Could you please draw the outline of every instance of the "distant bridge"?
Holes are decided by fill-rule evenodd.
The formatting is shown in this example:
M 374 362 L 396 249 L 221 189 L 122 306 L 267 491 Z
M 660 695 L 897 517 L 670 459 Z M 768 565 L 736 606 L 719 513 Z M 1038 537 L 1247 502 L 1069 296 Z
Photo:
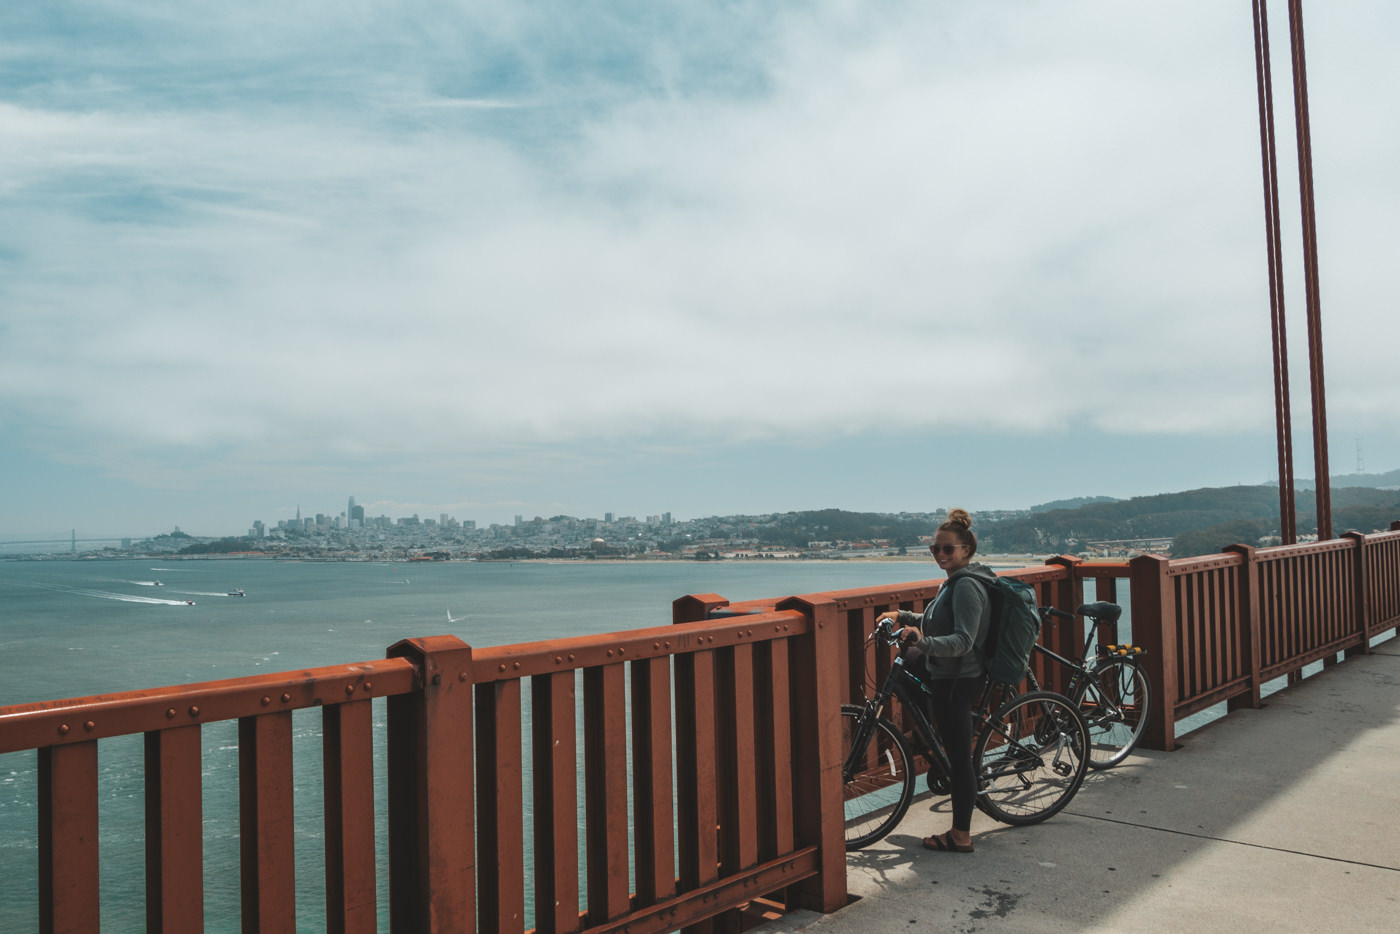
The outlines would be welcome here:
M 78 545 L 118 544 L 129 540 L 133 541 L 146 536 L 115 536 L 84 538 L 79 538 L 71 535 L 63 538 L 0 541 L 0 548 L 23 547 L 54 545 L 67 545 L 74 551 L 78 550 Z
M 106 537 L 77 539 L 73 538 L 52 539 L 44 540 L 32 540 L 0 541 L 0 545 L 60 544 L 73 543 L 117 542 L 129 539 L 136 539 L 140 536 L 110 536 Z

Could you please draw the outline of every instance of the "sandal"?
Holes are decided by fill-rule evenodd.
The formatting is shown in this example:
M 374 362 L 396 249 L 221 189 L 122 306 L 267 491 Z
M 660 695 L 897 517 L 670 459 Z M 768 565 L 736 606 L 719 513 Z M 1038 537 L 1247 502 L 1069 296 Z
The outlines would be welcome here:
M 937 851 L 968 853 L 973 852 L 974 848 L 971 843 L 961 844 L 955 842 L 951 836 L 951 830 L 942 834 L 923 838 L 922 843 L 925 848 Z

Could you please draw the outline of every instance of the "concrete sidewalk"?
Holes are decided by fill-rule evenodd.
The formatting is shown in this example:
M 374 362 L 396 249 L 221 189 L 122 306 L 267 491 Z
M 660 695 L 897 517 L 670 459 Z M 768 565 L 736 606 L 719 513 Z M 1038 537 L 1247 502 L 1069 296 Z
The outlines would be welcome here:
M 1263 710 L 1241 710 L 1185 736 L 1176 752 L 1140 752 L 1112 771 L 1092 773 L 1068 809 L 1040 826 L 1009 828 L 975 812 L 973 855 L 924 851 L 919 838 L 948 828 L 948 799 L 919 798 L 891 837 L 848 857 L 850 893 L 860 900 L 829 916 L 799 911 L 755 929 L 764 933 L 862 934 L 927 929 L 980 932 L 1255 931 L 1400 930 L 1400 640 L 1390 640 L 1366 657 L 1352 659 L 1266 698 Z

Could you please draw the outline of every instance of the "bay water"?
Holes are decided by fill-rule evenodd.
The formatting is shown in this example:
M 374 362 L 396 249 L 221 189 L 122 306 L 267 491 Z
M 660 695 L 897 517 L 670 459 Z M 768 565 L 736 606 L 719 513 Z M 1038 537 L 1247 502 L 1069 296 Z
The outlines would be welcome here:
M 689 593 L 717 593 L 734 601 L 942 578 L 931 562 L 897 561 L 420 562 L 406 563 L 291 562 L 256 559 L 76 559 L 36 561 L 0 560 L 0 706 L 320 667 L 383 658 L 387 647 L 404 638 L 451 633 L 476 648 L 670 624 L 672 600 Z M 141 736 L 104 740 L 99 747 L 102 923 L 105 931 L 144 930 L 144 792 Z M 220 723 L 203 728 L 205 924 L 209 932 L 239 931 L 237 723 Z M 0 754 L 0 932 L 33 930 L 37 919 L 37 753 Z M 310 710 L 294 714 L 298 927 L 306 932 L 324 929 L 324 899 L 320 711 Z M 387 859 L 383 702 L 375 702 L 380 929 L 387 930 Z

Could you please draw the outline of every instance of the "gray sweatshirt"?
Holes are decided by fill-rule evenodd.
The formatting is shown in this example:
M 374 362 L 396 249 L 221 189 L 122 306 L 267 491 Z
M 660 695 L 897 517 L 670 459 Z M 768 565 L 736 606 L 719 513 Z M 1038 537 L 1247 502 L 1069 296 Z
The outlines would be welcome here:
M 985 644 L 990 623 L 991 605 L 987 587 L 960 580 L 969 576 L 989 583 L 995 579 L 995 573 L 983 563 L 973 562 L 966 567 L 951 574 L 921 615 L 907 610 L 899 611 L 899 625 L 916 626 L 925 634 L 916 646 L 926 657 L 925 662 L 930 678 L 945 679 L 979 676 L 985 672 Z

